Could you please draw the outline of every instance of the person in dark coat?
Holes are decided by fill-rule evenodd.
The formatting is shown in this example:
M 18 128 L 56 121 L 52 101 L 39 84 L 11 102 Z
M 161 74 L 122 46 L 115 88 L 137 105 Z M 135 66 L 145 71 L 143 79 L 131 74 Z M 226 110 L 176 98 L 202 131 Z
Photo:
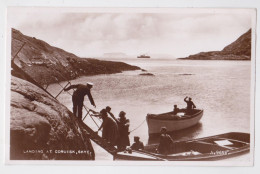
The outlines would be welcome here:
M 114 115 L 111 111 L 111 107 L 109 106 L 107 106 L 106 109 L 107 113 L 117 122 L 119 132 L 118 147 L 119 151 L 122 151 L 126 149 L 126 146 L 130 146 L 129 133 L 129 129 L 130 123 L 129 119 L 126 119 L 125 115 L 127 114 L 123 111 L 122 110 L 119 114 L 119 119 L 116 119 Z
M 71 89 L 76 89 L 73 93 L 72 97 L 73 107 L 73 114 L 79 118 L 79 120 L 82 120 L 82 111 L 84 99 L 84 96 L 87 95 L 91 104 L 95 107 L 97 107 L 96 106 L 90 91 L 93 86 L 93 84 L 91 83 L 87 83 L 87 85 L 80 84 L 74 85 L 70 85 L 69 87 L 65 88 L 64 87 L 64 91 L 67 91 Z
M 134 138 L 134 142 L 131 147 L 132 150 L 144 150 L 144 146 L 143 142 L 140 141 L 140 137 L 136 136 Z
M 129 133 L 129 129 L 130 123 L 129 119 L 126 119 L 125 115 L 127 114 L 123 111 L 122 110 L 119 114 L 119 118 L 117 124 L 118 124 L 119 132 L 118 149 L 121 151 L 125 150 L 127 146 L 130 146 Z
M 99 132 L 102 128 L 103 129 L 102 134 L 102 138 L 106 140 L 112 144 L 114 146 L 118 144 L 118 136 L 119 138 L 118 126 L 117 124 L 112 118 L 108 117 L 107 112 L 105 109 L 103 109 L 100 111 L 101 117 L 103 121 L 99 129 L 98 130 Z
M 159 144 L 158 149 L 157 148 L 158 153 L 166 155 L 170 153 L 171 153 L 173 146 L 173 140 L 170 135 L 169 135 L 166 133 L 167 131 L 166 127 L 162 127 L 161 130 L 160 140 Z
M 185 109 L 187 109 L 186 114 L 192 114 L 193 109 L 197 108 L 196 107 L 192 100 L 192 98 L 188 97 L 186 96 L 184 99 L 184 100 L 187 104 L 187 108 Z M 187 99 L 189 98 L 189 100 Z

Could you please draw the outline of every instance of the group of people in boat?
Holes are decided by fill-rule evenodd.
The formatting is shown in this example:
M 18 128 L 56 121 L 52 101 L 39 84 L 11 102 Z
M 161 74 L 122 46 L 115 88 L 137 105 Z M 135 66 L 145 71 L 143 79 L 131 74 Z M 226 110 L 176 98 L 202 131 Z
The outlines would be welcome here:
M 101 110 L 100 112 L 96 112 L 92 110 L 93 114 L 100 117 L 103 121 L 97 132 L 98 133 L 102 128 L 102 138 L 108 141 L 112 145 L 117 147 L 119 151 L 124 151 L 128 145 L 130 146 L 129 134 L 130 134 L 129 130 L 130 122 L 126 117 L 126 113 L 122 110 L 119 114 L 119 118 L 115 118 L 114 114 L 111 111 L 111 107 L 107 106 L 106 108 Z M 79 120 L 82 121 L 82 113 L 84 98 L 87 95 L 91 104 L 96 107 L 94 100 L 91 94 L 91 90 L 94 84 L 89 82 L 85 85 L 81 84 L 71 85 L 63 90 L 67 91 L 71 89 L 75 89 L 72 96 L 73 110 L 73 114 L 78 117 Z M 167 134 L 167 128 L 162 126 L 161 131 L 160 140 L 157 152 L 163 154 L 168 154 L 172 148 L 173 140 L 170 135 Z M 131 147 L 131 149 L 136 150 L 140 150 L 144 149 L 143 142 L 140 141 L 140 137 L 136 136 L 134 138 L 134 142 Z M 190 114 L 194 108 L 197 108 L 193 102 L 191 97 L 185 97 L 184 100 L 187 103 L 186 114 Z M 175 104 L 173 112 L 176 115 L 181 110 Z

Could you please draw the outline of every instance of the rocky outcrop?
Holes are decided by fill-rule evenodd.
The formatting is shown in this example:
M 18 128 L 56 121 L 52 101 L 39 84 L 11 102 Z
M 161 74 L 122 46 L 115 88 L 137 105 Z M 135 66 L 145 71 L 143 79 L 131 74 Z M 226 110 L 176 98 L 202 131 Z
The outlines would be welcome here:
M 46 93 L 41 89 L 34 85 L 24 80 L 12 76 L 11 83 L 11 102 L 10 125 L 10 159 L 13 160 L 90 160 L 95 158 L 94 150 L 88 137 L 88 133 L 80 127 L 80 125 L 78 121 L 68 109 Z
M 33 79 L 42 85 L 45 84 L 56 83 L 54 82 L 69 80 L 74 79 L 80 76 L 87 76 L 91 75 L 104 74 L 119 73 L 123 71 L 130 70 L 136 70 L 141 68 L 129 65 L 125 63 L 121 62 L 104 61 L 93 59 L 80 58 L 73 54 L 56 47 L 54 47 L 43 41 L 35 38 L 24 35 L 19 31 L 15 29 L 12 29 L 12 51 L 11 49 L 12 59 L 19 50 L 19 52 L 14 60 L 15 64 L 22 68 L 26 73 L 31 75 Z M 16 76 L 15 72 L 11 72 Z M 23 45 L 23 47 L 20 51 L 20 49 Z
M 224 48 L 221 52 L 228 53 L 235 55 L 241 55 L 250 57 L 251 55 L 251 29 L 248 31 L 237 39 L 237 40 L 232 43 Z
M 145 76 L 154 76 L 154 74 L 150 73 L 141 73 L 138 75 Z
M 241 36 L 235 41 L 229 45 L 227 46 L 221 51 L 202 52 L 194 55 L 190 55 L 189 57 L 184 58 L 180 58 L 180 59 L 199 60 L 251 60 L 251 29 Z

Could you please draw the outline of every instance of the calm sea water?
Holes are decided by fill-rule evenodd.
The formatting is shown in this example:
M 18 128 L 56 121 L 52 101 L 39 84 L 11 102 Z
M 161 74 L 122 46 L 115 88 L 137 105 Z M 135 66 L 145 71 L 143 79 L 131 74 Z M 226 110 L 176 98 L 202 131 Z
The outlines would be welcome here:
M 92 93 L 97 106 L 96 110 L 98 111 L 107 106 L 110 106 L 114 115 L 118 116 L 119 112 L 123 110 L 127 113 L 126 115 L 130 120 L 131 125 L 129 130 L 133 130 L 143 122 L 141 126 L 130 134 L 130 140 L 133 141 L 133 136 L 139 135 L 145 144 L 158 142 L 158 138 L 148 139 L 148 130 L 146 122 L 144 122 L 147 113 L 161 113 L 171 111 L 175 103 L 181 108 L 187 106 L 183 100 L 185 96 L 192 97 L 195 104 L 198 108 L 204 109 L 204 114 L 200 122 L 196 126 L 176 132 L 172 134 L 174 140 L 183 140 L 196 138 L 234 131 L 245 132 L 250 132 L 250 94 L 251 72 L 251 61 L 223 61 L 177 60 L 155 59 L 119 59 L 116 61 L 122 61 L 132 65 L 136 65 L 155 75 L 156 76 L 140 76 L 141 71 L 127 71 L 122 73 L 107 75 L 101 75 L 86 77 L 82 77 L 72 81 L 73 84 L 91 82 L 95 83 Z M 101 160 L 113 158 L 101 148 L 94 144 L 96 154 L 96 158 Z M 59 98 L 68 108 L 72 108 L 71 96 L 66 93 L 62 93 Z M 89 117 L 84 121 L 95 130 L 98 129 Z M 58 85 L 51 85 L 49 89 L 54 93 L 60 89 Z M 86 96 L 85 104 L 93 109 Z M 100 124 L 99 120 L 95 120 Z

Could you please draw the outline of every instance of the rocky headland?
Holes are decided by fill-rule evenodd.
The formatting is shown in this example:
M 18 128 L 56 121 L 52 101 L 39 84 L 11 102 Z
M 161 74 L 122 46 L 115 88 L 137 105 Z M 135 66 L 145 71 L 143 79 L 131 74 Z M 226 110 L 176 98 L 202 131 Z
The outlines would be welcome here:
M 57 82 L 62 81 L 74 79 L 81 76 L 86 76 L 102 74 L 106 74 L 119 73 L 123 71 L 134 70 L 139 70 L 139 67 L 126 64 L 127 63 L 101 60 L 89 58 L 81 58 L 73 54 L 56 47 L 54 47 L 45 42 L 34 37 L 30 37 L 23 34 L 19 31 L 15 29 L 12 29 L 12 51 L 11 49 L 12 59 L 15 55 L 14 61 L 16 65 L 24 70 L 28 74 L 36 81 L 41 85 L 43 85 Z M 15 76 L 19 76 L 19 74 L 14 71 L 11 73 Z M 19 50 L 19 52 L 16 56 L 16 54 Z M 22 45 L 24 45 L 21 50 Z
M 249 30 L 238 38 L 237 40 L 227 46 L 222 50 L 221 51 L 217 51 L 203 52 L 183 58 L 179 58 L 179 59 L 196 60 L 251 60 L 251 29 Z

